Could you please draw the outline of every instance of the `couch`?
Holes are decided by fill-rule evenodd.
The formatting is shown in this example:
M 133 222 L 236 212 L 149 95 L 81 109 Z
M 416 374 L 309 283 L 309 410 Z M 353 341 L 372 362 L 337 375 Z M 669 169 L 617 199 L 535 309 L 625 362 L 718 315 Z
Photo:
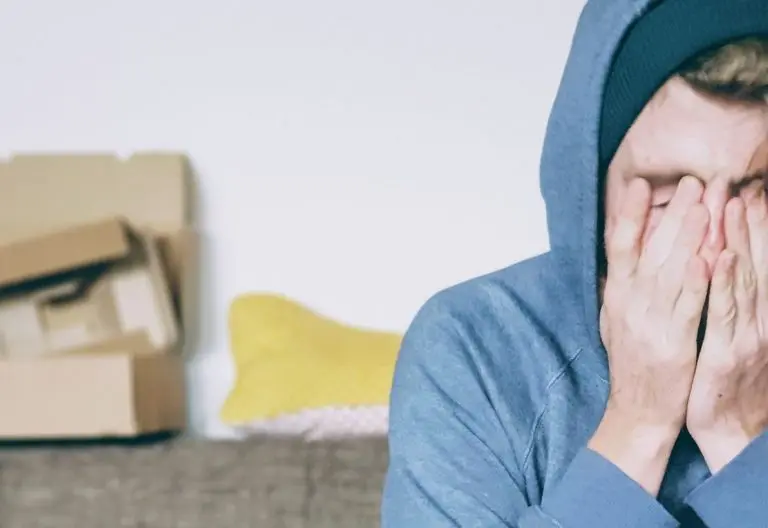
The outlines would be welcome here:
M 290 439 L 254 439 L 246 441 L 208 441 L 181 438 L 131 444 L 57 444 L 43 445 L 13 444 L 0 446 L 0 527 L 11 528 L 364 528 L 379 526 L 379 501 L 387 459 L 386 440 L 374 439 L 311 443 Z

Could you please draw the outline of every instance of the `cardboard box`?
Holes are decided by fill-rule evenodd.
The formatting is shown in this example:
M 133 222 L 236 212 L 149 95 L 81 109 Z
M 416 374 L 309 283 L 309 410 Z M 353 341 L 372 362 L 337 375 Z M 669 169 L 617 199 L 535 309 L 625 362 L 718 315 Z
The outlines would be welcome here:
M 4 327 L 2 320 L 16 317 L 11 339 L 5 332 L 0 361 L 0 438 L 46 438 L 127 437 L 183 429 L 185 421 L 184 361 L 180 352 L 194 326 L 197 241 L 191 217 L 191 172 L 185 156 L 170 154 L 139 154 L 123 160 L 111 155 L 17 155 L 0 166 L 0 249 L 0 292 L 0 333 Z
M 111 219 L 28 239 L 0 247 L 0 358 L 13 360 L 42 358 L 75 353 L 80 349 L 97 346 L 133 334 L 143 336 L 147 346 L 140 346 L 136 353 L 154 352 L 165 353 L 177 346 L 179 332 L 168 283 L 161 263 L 156 240 L 133 231 L 119 219 Z
M 0 368 L 0 418 L 0 437 L 11 439 L 113 438 L 182 430 L 185 425 L 185 393 L 177 389 L 184 386 L 184 370 L 182 357 L 172 354 L 150 354 L 137 356 L 128 351 L 114 350 L 106 354 L 75 356 L 33 361 L 5 361 Z M 13 394 L 13 400 L 4 396 Z

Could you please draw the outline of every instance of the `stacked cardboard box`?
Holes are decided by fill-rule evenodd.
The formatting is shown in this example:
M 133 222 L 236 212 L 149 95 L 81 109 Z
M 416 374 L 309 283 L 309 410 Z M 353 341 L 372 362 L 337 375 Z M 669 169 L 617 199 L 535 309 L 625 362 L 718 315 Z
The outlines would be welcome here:
M 128 437 L 183 429 L 186 415 L 183 349 L 193 325 L 196 247 L 191 218 L 191 175 L 187 161 L 182 155 L 138 154 L 126 159 L 106 155 L 80 156 L 18 155 L 0 164 L 0 439 Z

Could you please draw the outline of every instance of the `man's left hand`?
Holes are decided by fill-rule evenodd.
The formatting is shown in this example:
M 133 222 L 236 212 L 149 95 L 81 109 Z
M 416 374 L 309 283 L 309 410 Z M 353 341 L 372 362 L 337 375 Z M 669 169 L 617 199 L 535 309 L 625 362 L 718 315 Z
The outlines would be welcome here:
M 700 449 L 712 473 L 716 473 L 731 461 L 768 427 L 768 209 L 763 194 L 745 202 L 740 198 L 731 199 L 726 207 L 724 223 L 726 248 L 719 257 L 713 271 L 705 336 L 696 369 L 687 410 L 687 427 Z

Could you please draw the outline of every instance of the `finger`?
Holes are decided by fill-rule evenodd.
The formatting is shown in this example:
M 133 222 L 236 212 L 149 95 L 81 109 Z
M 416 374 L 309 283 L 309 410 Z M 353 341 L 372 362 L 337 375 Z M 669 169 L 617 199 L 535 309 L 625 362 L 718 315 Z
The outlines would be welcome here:
M 720 178 L 713 181 L 708 184 L 704 194 L 703 201 L 710 212 L 710 224 L 709 235 L 707 245 L 713 248 L 717 248 L 718 252 L 722 251 L 724 242 L 723 225 L 725 208 L 731 196 L 731 191 L 728 180 Z
M 737 257 L 731 250 L 725 249 L 720 255 L 715 265 L 710 290 L 705 341 L 712 341 L 712 334 L 717 341 L 727 345 L 733 339 L 736 315 L 736 307 L 733 289 L 735 269 Z
M 726 204 L 724 225 L 725 229 L 726 247 L 736 254 L 740 258 L 751 260 L 750 241 L 750 236 L 746 220 L 746 216 L 744 202 L 739 198 L 733 198 Z
M 733 288 L 737 317 L 736 325 L 743 326 L 747 326 L 753 323 L 755 320 L 757 308 L 757 280 L 751 260 L 747 260 L 737 256 L 734 273 L 735 277 Z
M 669 258 L 662 266 L 657 277 L 657 298 L 667 305 L 671 311 L 680 294 L 687 276 L 689 263 L 698 253 L 703 243 L 707 233 L 709 222 L 709 212 L 703 204 L 694 204 L 686 215 Z
M 708 266 L 705 260 L 695 254 L 686 264 L 682 289 L 674 307 L 674 318 L 681 326 L 685 335 L 696 335 L 702 317 L 704 305 L 709 284 Z
M 748 229 L 750 237 L 750 250 L 752 257 L 753 266 L 757 274 L 758 299 L 768 303 L 768 205 L 766 205 L 766 196 L 762 193 L 750 202 L 747 208 L 747 217 Z
M 657 269 L 668 257 L 671 252 L 684 218 L 691 206 L 701 201 L 703 194 L 703 187 L 697 179 L 691 176 L 685 176 L 680 182 L 673 198 L 665 211 L 664 216 L 656 230 L 653 234 L 639 263 L 639 267 L 650 274 L 655 274 Z
M 710 225 L 708 235 L 704 245 L 701 250 L 700 254 L 708 264 L 711 272 L 719 255 L 725 247 L 724 222 L 725 207 L 731 197 L 731 189 L 727 180 L 723 178 L 718 178 L 708 184 L 702 200 L 710 214 Z
M 751 323 L 755 315 L 757 295 L 757 282 L 754 270 L 750 245 L 750 234 L 747 222 L 744 202 L 736 197 L 727 203 L 725 217 L 725 229 L 727 246 L 736 256 L 732 288 L 738 324 L 742 325 Z
M 640 255 L 642 238 L 651 202 L 651 192 L 649 184 L 643 179 L 637 178 L 631 182 L 628 187 L 626 196 L 618 214 L 614 220 L 612 228 L 606 242 L 606 256 L 608 263 L 608 275 L 620 279 L 633 275 Z

